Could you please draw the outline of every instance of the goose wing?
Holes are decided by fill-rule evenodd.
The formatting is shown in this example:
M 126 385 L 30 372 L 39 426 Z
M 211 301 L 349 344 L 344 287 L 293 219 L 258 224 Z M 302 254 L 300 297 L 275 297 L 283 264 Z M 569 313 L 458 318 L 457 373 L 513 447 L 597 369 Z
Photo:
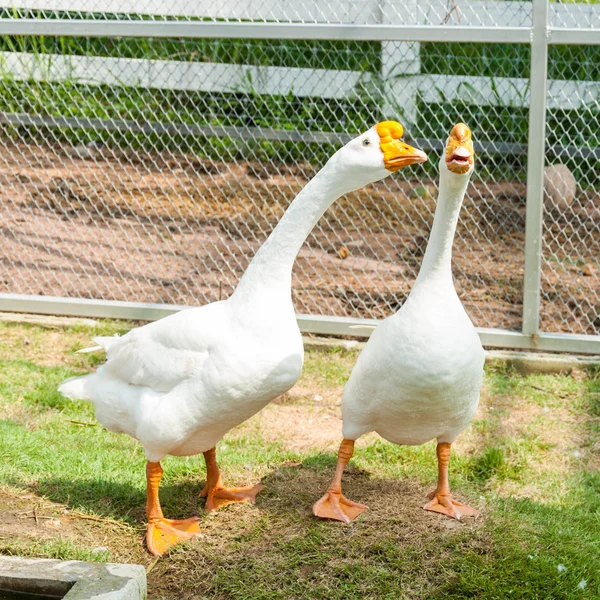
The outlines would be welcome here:
M 192 377 L 197 373 L 209 356 L 211 343 L 224 335 L 224 329 L 227 325 L 225 301 L 196 308 L 185 310 L 160 320 L 132 330 L 122 337 L 97 337 L 93 339 L 97 346 L 87 350 L 91 351 L 100 348 L 106 351 L 107 359 L 102 368 L 103 374 L 110 377 L 135 386 L 145 386 L 159 392 L 168 392 L 180 383 Z

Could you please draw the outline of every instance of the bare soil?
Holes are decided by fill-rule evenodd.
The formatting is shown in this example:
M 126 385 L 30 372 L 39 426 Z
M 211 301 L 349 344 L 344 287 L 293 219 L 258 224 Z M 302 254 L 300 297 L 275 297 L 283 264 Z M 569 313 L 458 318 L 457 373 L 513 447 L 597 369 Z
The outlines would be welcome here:
M 286 166 L 248 162 L 212 162 L 184 155 L 117 152 L 107 148 L 81 151 L 67 147 L 30 145 L 4 140 L 0 163 L 0 225 L 4 239 L 0 252 L 0 292 L 200 305 L 229 295 L 250 259 L 293 198 L 314 172 L 309 165 Z M 323 217 L 299 254 L 294 275 L 294 299 L 299 313 L 382 318 L 400 307 L 411 288 L 425 249 L 437 196 L 434 182 L 392 177 L 339 200 Z M 454 250 L 454 270 L 458 290 L 468 311 L 477 326 L 519 329 L 521 324 L 525 230 L 525 184 L 513 181 L 489 182 L 477 177 L 470 187 L 460 219 Z M 569 210 L 559 214 L 547 212 L 544 233 L 542 328 L 548 331 L 597 334 L 600 328 L 599 272 L 600 240 L 600 193 L 581 192 Z
M 0 488 L 0 546 L 5 542 L 18 541 L 23 544 L 34 543 L 42 546 L 47 543 L 69 542 L 99 553 L 109 551 L 123 561 L 132 561 L 149 562 L 147 555 L 140 546 L 139 539 L 143 532 L 143 527 L 135 528 L 113 520 L 89 515 L 70 509 L 65 505 L 49 501 L 37 494 L 12 488 Z

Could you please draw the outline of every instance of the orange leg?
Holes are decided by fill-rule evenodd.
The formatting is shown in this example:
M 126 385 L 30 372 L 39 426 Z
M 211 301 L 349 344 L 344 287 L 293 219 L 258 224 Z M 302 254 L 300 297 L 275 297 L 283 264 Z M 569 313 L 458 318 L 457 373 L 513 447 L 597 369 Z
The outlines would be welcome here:
M 206 497 L 205 510 L 212 511 L 230 503 L 239 502 L 255 501 L 256 495 L 265 487 L 259 484 L 254 486 L 238 488 L 225 488 L 222 484 L 221 476 L 216 459 L 216 449 L 214 447 L 204 453 L 207 471 L 207 478 L 205 486 L 201 493 L 201 497 Z
M 430 502 L 423 507 L 426 510 L 440 513 L 459 520 L 464 516 L 475 516 L 480 513 L 476 510 L 454 500 L 450 491 L 448 472 L 451 450 L 451 443 L 438 443 L 436 450 L 438 465 L 438 484 L 436 489 L 428 495 Z
M 354 440 L 344 439 L 341 443 L 338 455 L 338 459 L 334 477 L 325 495 L 313 505 L 313 514 L 318 517 L 339 520 L 348 523 L 352 521 L 368 508 L 366 505 L 356 503 L 348 499 L 343 496 L 341 483 L 343 474 L 345 467 L 353 455 L 354 447 Z
M 146 512 L 148 520 L 146 539 L 148 550 L 154 555 L 160 556 L 171 547 L 180 542 L 191 538 L 199 532 L 199 518 L 195 517 L 185 520 L 172 520 L 164 518 L 160 504 L 158 491 L 163 472 L 160 462 L 148 462 L 146 467 L 147 483 L 147 495 Z

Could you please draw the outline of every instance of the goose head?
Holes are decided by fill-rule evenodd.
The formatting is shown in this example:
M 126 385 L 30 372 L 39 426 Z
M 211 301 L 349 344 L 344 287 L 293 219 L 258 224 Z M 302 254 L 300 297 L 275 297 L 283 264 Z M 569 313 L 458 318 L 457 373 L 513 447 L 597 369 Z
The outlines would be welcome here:
M 474 149 L 470 129 L 463 123 L 459 123 L 453 126 L 445 147 L 445 151 L 441 161 L 440 168 L 441 172 L 449 172 L 461 176 L 465 176 L 470 175 L 474 168 Z
M 335 153 L 328 162 L 328 167 L 336 170 L 340 180 L 348 191 L 360 188 L 368 184 L 382 179 L 392 173 L 410 165 L 426 162 L 428 157 L 424 152 L 409 145 L 401 139 L 404 132 L 402 125 L 395 121 L 382 121 L 349 142 Z

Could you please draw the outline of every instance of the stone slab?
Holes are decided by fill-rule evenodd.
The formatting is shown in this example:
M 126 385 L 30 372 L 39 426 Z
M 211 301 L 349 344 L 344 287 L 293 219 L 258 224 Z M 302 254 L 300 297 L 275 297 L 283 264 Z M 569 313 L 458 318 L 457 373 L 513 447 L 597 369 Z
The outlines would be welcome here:
M 144 600 L 146 596 L 146 573 L 143 566 L 130 564 L 102 563 L 90 563 L 79 561 L 67 561 L 6 556 L 0 556 L 0 589 L 43 594 L 61 594 L 67 592 L 63 600 Z

